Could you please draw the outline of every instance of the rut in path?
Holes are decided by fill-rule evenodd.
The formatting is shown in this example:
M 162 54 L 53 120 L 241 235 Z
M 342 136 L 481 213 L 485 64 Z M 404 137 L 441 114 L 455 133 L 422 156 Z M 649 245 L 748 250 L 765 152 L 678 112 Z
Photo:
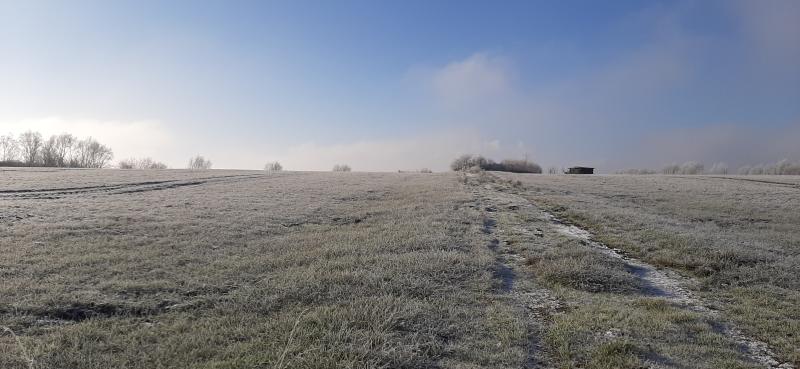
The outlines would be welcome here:
M 608 256 L 622 260 L 645 287 L 643 291 L 645 295 L 662 298 L 676 305 L 695 312 L 707 315 L 717 321 L 724 321 L 720 313 L 716 310 L 709 308 L 707 303 L 690 291 L 686 286 L 697 284 L 692 280 L 684 277 L 673 271 L 666 269 L 659 269 L 643 261 L 625 255 L 619 250 L 613 249 L 602 243 L 597 241 L 589 231 L 563 221 L 552 214 L 540 208 L 530 201 L 520 196 L 499 189 L 492 185 L 487 185 L 483 188 L 489 191 L 483 194 L 488 198 L 510 204 L 516 207 L 529 207 L 539 212 L 540 218 L 546 220 L 549 226 L 557 232 L 566 236 L 579 239 L 585 245 L 599 251 Z M 774 353 L 765 342 L 747 336 L 739 329 L 729 324 L 723 323 L 722 328 L 725 334 L 738 344 L 742 350 L 750 359 L 771 369 L 796 369 L 792 364 L 779 362 Z M 503 207 L 496 203 L 497 208 Z
M 571 224 L 565 223 L 550 213 L 542 211 L 543 217 L 550 222 L 557 232 L 567 236 L 580 239 L 583 244 L 593 248 L 608 256 L 623 260 L 630 271 L 642 281 L 644 286 L 644 293 L 649 296 L 665 298 L 671 302 L 679 304 L 695 311 L 705 312 L 709 310 L 683 286 L 686 282 L 676 273 L 658 269 L 651 265 L 636 259 L 625 256 L 617 249 L 613 249 L 595 240 L 590 232 Z
M 748 178 L 730 177 L 724 176 L 710 176 L 706 178 L 724 179 L 728 180 L 741 181 L 761 183 L 777 185 L 785 187 L 795 188 L 796 189 L 800 189 L 800 184 L 796 183 L 788 182 L 781 182 L 779 181 Z M 702 176 L 697 178 L 703 178 Z
M 645 292 L 656 297 L 660 297 L 693 311 L 703 313 L 719 319 L 721 317 L 719 312 L 710 308 L 699 298 L 695 296 L 687 289 L 682 286 L 686 284 L 685 278 L 680 276 L 676 273 L 665 270 L 660 270 L 653 266 L 640 260 L 626 256 L 600 242 L 596 241 L 590 232 L 571 224 L 567 224 L 548 212 L 542 211 L 544 217 L 548 219 L 558 232 L 568 236 L 580 239 L 588 246 L 592 247 L 609 256 L 623 260 L 626 264 L 645 285 Z M 770 368 L 781 369 L 794 369 L 793 365 L 786 363 L 781 364 L 776 358 L 776 356 L 766 343 L 747 336 L 737 328 L 725 323 L 723 328 L 726 335 L 732 338 L 747 354 L 753 360 Z
M 498 282 L 498 293 L 510 301 L 526 319 L 527 339 L 526 356 L 521 368 L 527 369 L 542 368 L 550 368 L 549 359 L 544 352 L 543 344 L 541 338 L 545 327 L 545 323 L 551 315 L 563 308 L 563 304 L 551 294 L 548 290 L 537 285 L 533 280 L 524 277 L 524 265 L 525 259 L 509 248 L 507 244 L 496 237 L 498 232 L 496 221 L 486 209 L 493 209 L 492 204 L 488 203 L 478 188 L 473 187 L 472 192 L 475 199 L 475 204 L 470 206 L 479 209 L 483 214 L 483 232 L 492 237 L 487 246 L 495 255 L 496 260 L 493 271 L 493 276 Z

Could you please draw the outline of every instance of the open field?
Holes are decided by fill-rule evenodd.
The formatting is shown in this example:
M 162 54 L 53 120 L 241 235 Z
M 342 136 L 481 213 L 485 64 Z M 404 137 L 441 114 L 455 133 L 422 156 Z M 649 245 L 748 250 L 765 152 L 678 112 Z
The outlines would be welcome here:
M 603 368 L 756 368 L 800 365 L 799 311 L 800 181 L 797 177 L 749 177 L 745 180 L 704 177 L 626 176 L 553 176 L 512 174 L 266 173 L 259 171 L 151 171 L 18 169 L 0 172 L 0 368 Z
M 0 321 L 20 338 L 19 346 L 9 334 L 3 336 L 0 367 L 26 367 L 29 358 L 37 368 L 280 367 L 287 368 L 481 366 L 501 367 L 523 356 L 525 329 L 508 306 L 492 300 L 491 258 L 478 212 L 466 206 L 472 200 L 452 175 L 417 175 L 322 173 L 205 172 L 87 171 L 79 189 L 51 173 L 32 171 L 4 175 L 0 191 L 3 212 Z M 52 181 L 54 186 L 39 185 L 37 191 L 17 191 L 20 183 Z

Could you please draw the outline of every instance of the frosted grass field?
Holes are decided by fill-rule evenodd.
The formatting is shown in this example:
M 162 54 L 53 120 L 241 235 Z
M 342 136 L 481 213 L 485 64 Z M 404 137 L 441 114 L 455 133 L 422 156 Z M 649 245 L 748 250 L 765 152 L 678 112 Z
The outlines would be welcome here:
M 692 176 L 561 176 L 485 173 L 474 174 L 348 173 L 165 170 L 161 171 L 10 169 L 0 172 L 0 356 L 0 368 L 342 368 L 697 367 L 752 368 L 798 364 L 798 266 L 800 189 L 797 177 L 749 177 L 745 180 Z M 633 261 L 647 264 L 692 298 L 683 300 L 655 291 Z M 561 231 L 564 222 L 588 232 L 585 239 Z M 594 241 L 617 251 L 619 258 L 594 246 Z

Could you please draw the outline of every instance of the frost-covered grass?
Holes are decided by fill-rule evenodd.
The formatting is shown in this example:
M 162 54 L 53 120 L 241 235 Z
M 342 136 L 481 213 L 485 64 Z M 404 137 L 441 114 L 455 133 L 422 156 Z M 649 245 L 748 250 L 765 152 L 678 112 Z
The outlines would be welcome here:
M 736 323 L 746 334 L 770 343 L 782 360 L 798 363 L 800 290 L 797 269 L 800 245 L 800 177 L 628 176 L 549 176 L 497 173 L 320 173 L 202 170 L 61 170 L 38 168 L 2 170 L 0 179 L 0 368 L 327 368 L 518 368 L 538 362 L 558 367 L 633 368 L 654 364 L 664 367 L 747 368 L 756 366 L 720 327 L 720 323 Z M 592 231 L 598 240 L 649 263 L 697 280 L 692 292 L 722 311 L 719 316 L 696 312 L 652 294 L 625 262 L 552 230 L 549 221 L 537 218 L 537 205 Z
M 598 176 L 533 176 L 497 174 L 511 180 L 522 182 L 524 196 L 546 207 L 563 218 L 592 231 L 599 240 L 656 266 L 675 270 L 698 281 L 695 292 L 716 305 L 727 319 L 739 325 L 748 334 L 769 343 L 783 360 L 800 364 L 800 269 L 800 211 L 800 176 L 640 176 L 620 175 Z
M 3 171 L 0 181 L 0 327 L 0 362 L 0 368 L 27 368 L 31 358 L 34 368 L 324 368 L 519 367 L 525 359 L 525 327 L 503 300 L 496 299 L 491 272 L 493 258 L 487 248 L 478 211 L 465 206 L 472 198 L 454 174 L 419 174 L 319 173 L 207 171 L 39 171 Z

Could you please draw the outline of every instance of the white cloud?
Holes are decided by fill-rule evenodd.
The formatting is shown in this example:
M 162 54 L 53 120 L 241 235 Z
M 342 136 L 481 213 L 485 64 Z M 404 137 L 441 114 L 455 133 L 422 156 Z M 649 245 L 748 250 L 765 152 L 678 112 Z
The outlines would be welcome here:
M 511 93 L 513 76 L 511 65 L 508 59 L 500 56 L 494 56 L 480 51 L 463 60 L 455 61 L 441 67 L 416 69 L 411 71 L 410 75 L 421 80 L 438 101 L 446 107 L 457 108 L 489 98 L 497 98 Z

